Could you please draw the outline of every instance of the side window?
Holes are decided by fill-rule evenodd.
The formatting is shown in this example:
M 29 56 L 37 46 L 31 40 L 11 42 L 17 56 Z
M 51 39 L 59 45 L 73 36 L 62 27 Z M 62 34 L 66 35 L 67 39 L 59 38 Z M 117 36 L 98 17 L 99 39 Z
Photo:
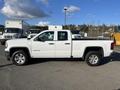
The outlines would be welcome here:
M 37 37 L 37 41 L 53 41 L 54 39 L 54 32 L 50 31 L 52 32 L 45 32 L 41 34 Z
M 65 31 L 59 31 L 58 34 L 58 39 L 59 41 L 68 40 L 68 33 Z

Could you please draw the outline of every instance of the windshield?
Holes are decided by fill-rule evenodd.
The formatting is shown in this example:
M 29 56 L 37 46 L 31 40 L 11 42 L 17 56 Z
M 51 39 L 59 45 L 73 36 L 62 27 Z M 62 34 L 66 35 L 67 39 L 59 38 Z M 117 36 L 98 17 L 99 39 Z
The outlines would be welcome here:
M 21 29 L 17 28 L 6 28 L 5 31 L 5 33 L 20 33 L 21 31 Z

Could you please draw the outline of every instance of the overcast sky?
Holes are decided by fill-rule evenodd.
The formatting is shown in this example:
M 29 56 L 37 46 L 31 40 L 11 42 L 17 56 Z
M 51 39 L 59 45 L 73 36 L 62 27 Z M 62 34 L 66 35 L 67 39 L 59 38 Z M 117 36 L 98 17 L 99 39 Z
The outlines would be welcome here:
M 4 24 L 4 21 L 7 19 L 23 19 L 29 23 L 30 24 L 42 25 L 43 24 L 55 24 L 60 25 L 64 24 L 64 8 L 67 8 L 67 24 L 103 24 L 101 23 L 110 24 L 120 24 L 120 0 L 0 0 L 0 24 Z

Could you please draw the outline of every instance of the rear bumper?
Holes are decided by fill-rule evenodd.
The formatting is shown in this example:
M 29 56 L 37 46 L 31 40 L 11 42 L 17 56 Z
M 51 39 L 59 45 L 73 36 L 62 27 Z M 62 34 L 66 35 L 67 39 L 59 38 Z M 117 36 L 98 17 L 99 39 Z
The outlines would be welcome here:
M 5 51 L 5 55 L 8 61 L 9 59 L 10 61 L 10 53 L 7 51 Z

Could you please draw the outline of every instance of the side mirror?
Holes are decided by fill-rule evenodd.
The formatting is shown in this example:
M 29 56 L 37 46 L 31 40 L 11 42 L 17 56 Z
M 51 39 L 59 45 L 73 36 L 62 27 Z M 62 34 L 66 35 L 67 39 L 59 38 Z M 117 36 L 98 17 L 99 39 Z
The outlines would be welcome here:
M 28 40 L 34 37 L 36 35 L 28 35 L 27 38 Z
M 30 40 L 32 38 L 28 37 L 27 36 L 27 40 Z
M 29 34 L 27 37 L 27 40 L 30 40 L 32 38 Z

